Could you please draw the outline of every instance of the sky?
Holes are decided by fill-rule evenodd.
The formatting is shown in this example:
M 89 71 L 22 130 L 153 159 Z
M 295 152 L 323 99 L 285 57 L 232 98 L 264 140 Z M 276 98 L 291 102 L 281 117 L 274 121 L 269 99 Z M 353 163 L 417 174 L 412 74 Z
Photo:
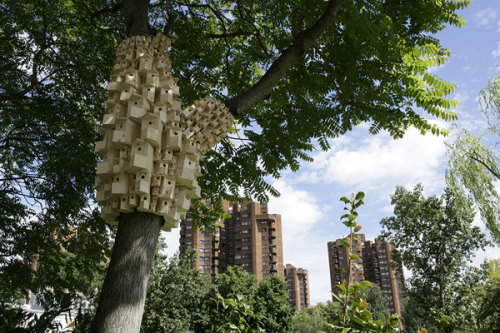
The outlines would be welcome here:
M 284 262 L 309 270 L 311 300 L 312 305 L 331 299 L 327 248 L 327 242 L 336 240 L 346 234 L 347 228 L 340 223 L 343 205 L 338 198 L 360 191 L 365 192 L 365 205 L 360 208 L 358 221 L 369 240 L 380 234 L 380 219 L 392 215 L 390 196 L 399 184 L 409 189 L 419 182 L 423 184 L 425 195 L 439 195 L 443 192 L 447 159 L 445 141 L 453 138 L 454 126 L 437 120 L 438 125 L 452 130 L 451 137 L 445 138 L 428 134 L 424 136 L 414 129 L 409 129 L 403 139 L 393 141 L 386 132 L 370 136 L 367 124 L 362 124 L 349 133 L 332 141 L 332 149 L 326 152 L 319 149 L 312 154 L 314 162 L 304 163 L 298 172 L 285 171 L 280 178 L 269 180 L 281 193 L 281 197 L 269 199 L 269 212 L 282 215 Z M 478 134 L 486 128 L 477 101 L 478 94 L 491 78 L 500 74 L 500 0 L 472 0 L 469 8 L 460 12 L 467 22 L 464 28 L 448 27 L 437 35 L 443 46 L 451 50 L 451 58 L 443 65 L 432 69 L 431 72 L 458 86 L 452 97 L 460 101 L 457 109 L 459 126 L 467 128 Z M 500 247 L 491 247 L 484 251 L 478 251 L 473 263 L 477 265 L 485 259 L 500 258 Z M 164 235 L 169 246 L 168 255 L 177 252 L 179 241 L 178 228 Z M 485 230 L 483 223 L 477 215 L 475 223 Z

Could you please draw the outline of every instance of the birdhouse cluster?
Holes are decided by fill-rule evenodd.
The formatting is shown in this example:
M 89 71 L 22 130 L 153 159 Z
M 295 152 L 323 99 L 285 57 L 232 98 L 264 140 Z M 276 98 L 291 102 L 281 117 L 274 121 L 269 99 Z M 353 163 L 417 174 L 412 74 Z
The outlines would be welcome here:
M 108 86 L 109 96 L 102 124 L 103 140 L 96 142 L 95 151 L 102 159 L 97 165 L 95 187 L 97 191 L 96 200 L 102 207 L 102 216 L 108 223 L 116 224 L 120 214 L 138 211 L 148 212 L 163 216 L 165 222 L 161 229 L 168 230 L 177 225 L 189 208 L 191 199 L 199 197 L 201 192 L 196 179 L 200 174 L 199 159 L 226 135 L 233 123 L 233 118 L 224 104 L 212 98 L 203 98 L 183 110 L 176 79 L 170 75 L 171 64 L 166 50 L 170 44 L 169 39 L 159 33 L 153 40 L 142 36 L 134 36 L 123 41 L 117 50 L 116 61 Z

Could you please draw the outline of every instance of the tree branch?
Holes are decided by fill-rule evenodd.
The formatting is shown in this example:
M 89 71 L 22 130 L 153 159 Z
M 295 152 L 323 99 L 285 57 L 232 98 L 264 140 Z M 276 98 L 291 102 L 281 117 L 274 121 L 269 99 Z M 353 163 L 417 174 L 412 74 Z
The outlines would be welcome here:
M 471 153 L 468 153 L 469 157 L 482 165 L 492 174 L 498 179 L 496 180 L 500 180 L 500 174 L 499 172 L 492 169 L 492 167 L 482 160 L 478 158 L 474 157 L 475 156 Z M 475 152 L 474 153 L 475 155 Z
M 254 85 L 247 90 L 236 96 L 226 101 L 225 104 L 231 113 L 236 117 L 244 112 L 252 106 L 261 101 L 272 92 L 273 88 L 291 67 L 304 56 L 305 53 L 312 47 L 314 43 L 325 31 L 333 22 L 341 5 L 344 0 L 331 0 L 322 15 L 312 27 L 298 33 L 292 44 L 276 59 L 261 79 Z

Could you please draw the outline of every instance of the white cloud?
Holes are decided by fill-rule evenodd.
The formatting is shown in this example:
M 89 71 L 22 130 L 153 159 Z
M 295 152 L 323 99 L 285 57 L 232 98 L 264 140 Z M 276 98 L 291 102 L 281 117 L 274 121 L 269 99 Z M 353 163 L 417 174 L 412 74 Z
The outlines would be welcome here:
M 277 198 L 271 198 L 269 202 L 271 212 L 278 212 L 282 215 L 283 224 L 283 234 L 286 234 L 287 236 L 300 237 L 312 228 L 314 224 L 322 218 L 324 213 L 317 203 L 313 195 L 309 192 L 295 189 L 283 179 L 274 181 L 273 185 L 281 194 L 281 196 Z
M 497 11 L 492 8 L 486 8 L 476 12 L 473 16 L 472 20 L 475 22 L 477 27 L 481 27 L 492 28 L 497 22 L 496 23 Z
M 492 54 L 495 59 L 499 57 L 500 57 L 500 42 L 497 42 L 497 47 L 496 49 L 492 51 Z
M 393 189 L 395 183 L 407 186 L 420 182 L 430 190 L 441 186 L 443 177 L 440 167 L 443 161 L 446 149 L 444 145 L 445 138 L 429 134 L 422 136 L 417 129 L 409 129 L 402 140 L 393 140 L 388 134 L 382 134 L 375 136 L 371 136 L 361 141 L 361 145 L 353 150 L 344 149 L 335 151 L 321 152 L 314 156 L 315 160 L 306 171 L 301 174 L 299 180 L 306 183 L 333 182 L 343 185 L 356 186 L 366 191 L 376 189 L 384 193 L 390 193 Z
M 325 215 L 326 209 L 320 206 L 315 199 L 314 194 L 307 191 L 296 189 L 284 180 L 276 180 L 273 185 L 280 191 L 281 195 L 279 198 L 271 198 L 269 202 L 270 212 L 273 213 L 281 214 L 282 218 L 283 252 L 284 250 L 284 264 L 289 263 L 297 267 L 303 268 L 309 270 L 311 301 L 313 304 L 330 299 L 330 283 L 327 248 L 327 242 L 342 235 L 323 234 L 316 232 L 314 227 Z

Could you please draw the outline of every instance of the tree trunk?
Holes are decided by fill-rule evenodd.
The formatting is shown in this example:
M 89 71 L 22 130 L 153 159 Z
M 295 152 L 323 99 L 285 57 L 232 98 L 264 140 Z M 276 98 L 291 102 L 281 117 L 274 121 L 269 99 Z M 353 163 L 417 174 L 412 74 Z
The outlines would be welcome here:
M 96 314 L 91 327 L 91 332 L 122 333 L 135 333 L 139 332 L 144 309 L 145 296 L 158 240 L 162 218 L 150 213 L 137 212 L 120 215 L 119 224 L 111 259 L 102 289 Z

